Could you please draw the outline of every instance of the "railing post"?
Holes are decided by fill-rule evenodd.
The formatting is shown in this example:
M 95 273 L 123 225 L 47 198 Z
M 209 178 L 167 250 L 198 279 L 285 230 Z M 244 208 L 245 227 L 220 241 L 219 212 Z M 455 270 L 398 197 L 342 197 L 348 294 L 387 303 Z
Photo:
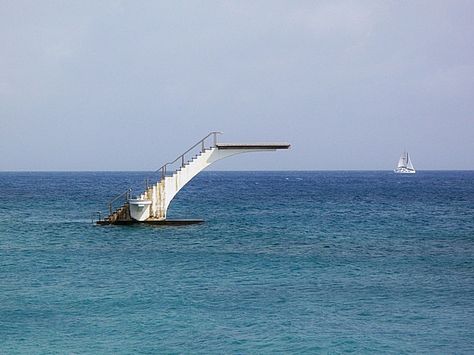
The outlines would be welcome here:
M 213 146 L 215 147 L 217 143 L 217 132 L 213 132 L 213 139 L 214 143 Z
M 184 153 L 181 157 L 181 167 L 184 167 Z
M 204 152 L 205 148 L 205 140 L 204 139 L 200 142 L 202 143 L 202 147 L 201 152 Z

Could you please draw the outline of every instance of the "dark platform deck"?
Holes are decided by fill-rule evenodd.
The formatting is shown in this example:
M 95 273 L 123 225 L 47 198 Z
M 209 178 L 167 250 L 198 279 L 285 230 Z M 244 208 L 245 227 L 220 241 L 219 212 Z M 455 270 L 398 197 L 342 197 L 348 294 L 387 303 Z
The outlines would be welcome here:
M 136 225 L 141 224 L 154 225 L 158 225 L 177 226 L 188 225 L 204 223 L 204 219 L 176 219 L 156 220 L 152 220 L 140 221 L 131 220 L 123 221 L 117 221 L 113 223 L 103 220 L 95 222 L 99 225 L 108 225 L 112 224 L 117 225 Z
M 267 149 L 271 150 L 282 149 L 288 149 L 290 148 L 290 144 L 286 143 L 217 143 L 216 146 L 219 149 Z

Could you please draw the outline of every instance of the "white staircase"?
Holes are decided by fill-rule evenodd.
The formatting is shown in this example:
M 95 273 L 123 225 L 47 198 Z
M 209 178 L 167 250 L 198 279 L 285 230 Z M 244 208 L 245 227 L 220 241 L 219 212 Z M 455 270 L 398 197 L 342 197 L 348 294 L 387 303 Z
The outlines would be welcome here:
M 219 160 L 236 154 L 252 152 L 269 151 L 274 151 L 277 149 L 288 149 L 290 145 L 286 143 L 227 144 L 217 144 L 217 135 L 221 132 L 211 132 L 204 138 L 173 161 L 165 164 L 155 172 L 160 172 L 161 178 L 158 182 L 146 188 L 145 191 L 136 198 L 130 198 L 129 190 L 117 197 L 126 197 L 126 203 L 112 213 L 112 203 L 114 200 L 109 204 L 110 214 L 104 221 L 97 223 L 104 224 L 113 224 L 133 222 L 156 222 L 166 220 L 167 210 L 171 202 L 176 195 L 193 177 L 213 163 Z M 196 148 L 198 149 L 197 153 L 190 159 L 186 161 L 185 157 Z M 169 175 L 170 167 L 178 162 L 179 166 Z M 212 145 L 207 142 L 210 137 L 213 139 Z
M 131 218 L 140 221 L 144 221 L 150 218 L 160 220 L 166 219 L 166 212 L 172 200 L 179 191 L 195 176 L 209 165 L 209 159 L 216 148 L 208 148 L 194 157 L 177 170 L 170 176 L 163 176 L 161 180 L 149 187 L 136 199 L 131 201 L 130 208 Z M 149 208 L 145 207 L 138 207 L 142 201 L 151 201 Z M 149 210 L 144 213 L 145 209 Z

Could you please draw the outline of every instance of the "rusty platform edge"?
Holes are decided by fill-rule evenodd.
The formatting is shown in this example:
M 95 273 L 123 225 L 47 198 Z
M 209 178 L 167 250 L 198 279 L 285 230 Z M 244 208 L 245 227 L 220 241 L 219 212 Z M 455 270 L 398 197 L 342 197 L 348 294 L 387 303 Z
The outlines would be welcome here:
M 165 220 L 157 220 L 137 221 L 133 220 L 123 221 L 117 221 L 113 223 L 108 222 L 103 220 L 101 221 L 97 221 L 96 224 L 101 225 L 135 225 L 139 224 L 156 225 L 173 225 L 177 226 L 184 225 L 188 225 L 204 223 L 204 219 L 169 219 Z

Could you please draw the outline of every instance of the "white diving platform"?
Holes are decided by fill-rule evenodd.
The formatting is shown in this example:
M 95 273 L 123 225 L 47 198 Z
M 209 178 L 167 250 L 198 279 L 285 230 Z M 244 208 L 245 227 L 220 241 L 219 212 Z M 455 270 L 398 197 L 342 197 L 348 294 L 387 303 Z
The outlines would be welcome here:
M 127 224 L 139 222 L 154 224 L 182 224 L 199 223 L 203 220 L 167 220 L 166 216 L 169 205 L 178 192 L 195 176 L 210 165 L 217 161 L 237 154 L 255 152 L 265 152 L 291 148 L 290 144 L 274 142 L 268 143 L 217 143 L 217 136 L 221 132 L 212 132 L 173 161 L 165 164 L 155 172 L 162 176 L 155 184 L 146 187 L 143 193 L 132 199 L 130 195 L 130 189 L 118 196 L 109 203 L 109 216 L 103 220 L 99 220 L 97 224 Z M 125 203 L 113 212 L 113 204 L 119 198 L 125 198 Z M 189 160 L 185 158 L 191 154 L 195 154 Z M 211 144 L 207 142 L 210 138 L 214 139 Z

